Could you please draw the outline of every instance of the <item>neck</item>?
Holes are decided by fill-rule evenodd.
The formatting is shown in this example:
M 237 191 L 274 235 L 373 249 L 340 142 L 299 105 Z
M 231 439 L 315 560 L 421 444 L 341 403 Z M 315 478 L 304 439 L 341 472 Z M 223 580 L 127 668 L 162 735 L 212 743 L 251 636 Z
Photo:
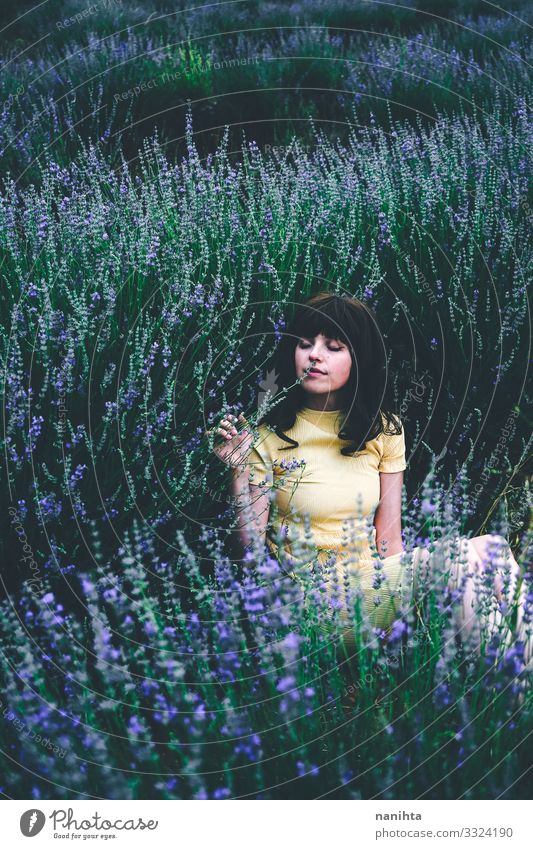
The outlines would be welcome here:
M 309 409 L 322 412 L 337 411 L 342 408 L 342 399 L 338 393 L 330 393 L 326 395 L 313 395 L 310 393 L 305 393 L 303 401 L 305 407 Z

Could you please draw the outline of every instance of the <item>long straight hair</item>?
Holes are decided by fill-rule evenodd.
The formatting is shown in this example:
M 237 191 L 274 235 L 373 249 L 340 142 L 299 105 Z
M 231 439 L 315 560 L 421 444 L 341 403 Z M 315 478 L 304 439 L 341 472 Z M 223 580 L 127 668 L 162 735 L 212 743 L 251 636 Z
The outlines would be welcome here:
M 387 393 L 387 356 L 382 335 L 374 312 L 356 297 L 319 292 L 297 308 L 288 328 L 284 332 L 274 356 L 274 364 L 279 392 L 287 391 L 283 398 L 260 419 L 257 424 L 268 424 L 280 438 L 291 444 L 279 450 L 287 450 L 300 444 L 283 433 L 294 425 L 297 412 L 306 406 L 306 393 L 297 379 L 295 365 L 295 349 L 301 337 L 309 339 L 321 334 L 333 340 L 341 340 L 348 348 L 353 362 L 348 380 L 340 392 L 345 401 L 341 408 L 343 421 L 338 434 L 339 439 L 350 440 L 352 444 L 341 447 L 340 454 L 348 455 L 365 450 L 366 442 L 374 439 L 384 432 L 397 435 L 402 434 L 402 424 L 385 400 Z

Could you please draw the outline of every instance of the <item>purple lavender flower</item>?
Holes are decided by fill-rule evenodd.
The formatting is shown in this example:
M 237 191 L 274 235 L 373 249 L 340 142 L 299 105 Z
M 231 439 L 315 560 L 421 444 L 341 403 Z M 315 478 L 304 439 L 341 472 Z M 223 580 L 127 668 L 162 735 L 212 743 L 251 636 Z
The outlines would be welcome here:
M 132 716 L 128 723 L 128 730 L 130 734 L 135 735 L 139 735 L 147 731 L 137 716 Z
M 389 637 L 389 642 L 393 642 L 400 639 L 404 633 L 406 634 L 410 632 L 410 629 L 406 622 L 398 619 L 394 620 Z

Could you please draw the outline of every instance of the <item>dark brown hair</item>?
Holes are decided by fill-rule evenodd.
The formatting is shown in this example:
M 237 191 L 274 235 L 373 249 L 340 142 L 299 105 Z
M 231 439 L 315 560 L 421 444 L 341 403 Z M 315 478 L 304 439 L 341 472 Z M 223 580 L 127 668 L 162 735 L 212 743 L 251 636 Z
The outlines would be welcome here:
M 278 389 L 281 394 L 290 387 L 284 396 L 257 423 L 270 425 L 279 437 L 290 444 L 284 450 L 299 444 L 284 433 L 294 425 L 297 411 L 306 405 L 306 394 L 300 383 L 293 386 L 297 381 L 294 352 L 301 336 L 309 339 L 319 334 L 346 343 L 353 361 L 349 379 L 340 392 L 346 400 L 342 405 L 343 423 L 338 435 L 341 439 L 350 440 L 352 444 L 341 447 L 340 454 L 347 455 L 364 450 L 366 443 L 384 432 L 383 418 L 387 426 L 387 433 L 402 434 L 402 425 L 385 400 L 387 393 L 387 352 L 375 315 L 369 307 L 355 297 L 319 292 L 297 308 L 288 328 L 284 333 L 274 356 L 273 366 L 278 377 Z

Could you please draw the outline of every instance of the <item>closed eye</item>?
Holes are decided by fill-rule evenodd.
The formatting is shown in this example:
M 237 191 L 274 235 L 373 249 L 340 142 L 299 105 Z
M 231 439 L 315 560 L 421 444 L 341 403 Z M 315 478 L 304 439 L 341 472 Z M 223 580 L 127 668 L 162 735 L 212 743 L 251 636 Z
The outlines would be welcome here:
M 308 343 L 304 343 L 300 342 L 299 345 L 300 348 L 303 349 L 310 347 Z M 336 352 L 343 350 L 340 348 L 336 348 L 328 346 L 329 350 Z

